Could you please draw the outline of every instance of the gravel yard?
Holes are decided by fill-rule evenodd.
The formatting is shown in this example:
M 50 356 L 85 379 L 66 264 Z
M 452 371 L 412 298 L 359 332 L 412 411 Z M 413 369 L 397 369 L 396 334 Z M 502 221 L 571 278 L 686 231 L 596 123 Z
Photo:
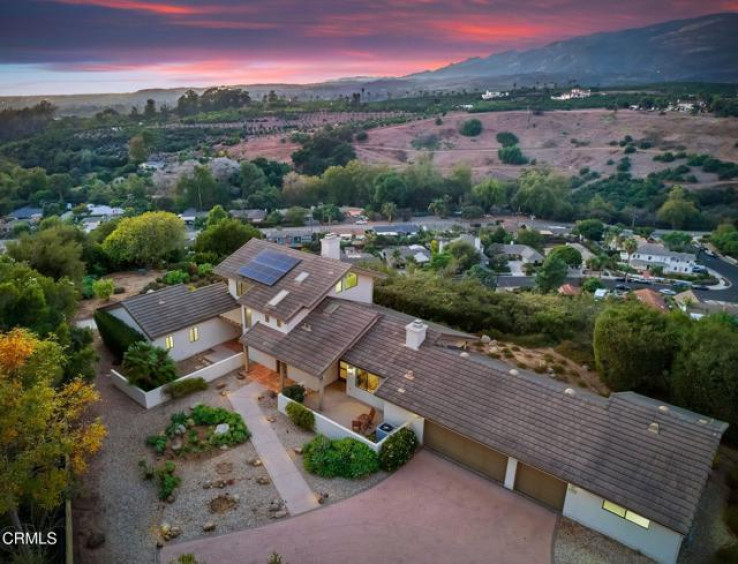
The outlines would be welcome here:
M 327 493 L 326 505 L 345 499 L 374 486 L 390 475 L 386 472 L 380 471 L 363 479 L 353 480 L 341 478 L 322 478 L 309 473 L 303 468 L 301 456 L 295 453 L 294 448 L 299 447 L 314 438 L 315 434 L 298 428 L 284 415 L 278 412 L 276 398 L 266 397 L 259 403 L 266 416 L 271 416 L 275 418 L 273 427 L 282 443 L 295 463 L 302 473 L 310 487 L 317 493 Z
M 269 521 L 268 503 L 279 496 L 273 486 L 256 484 L 256 478 L 266 474 L 265 469 L 248 466 L 245 462 L 256 455 L 250 442 L 201 460 L 176 461 L 178 475 L 182 476 L 182 483 L 175 493 L 175 502 L 170 504 L 158 500 L 154 483 L 143 480 L 138 463 L 142 458 L 154 461 L 154 450 L 144 444 L 146 437 L 164 430 L 172 413 L 185 410 L 199 403 L 231 409 L 228 401 L 213 384 L 209 389 L 146 411 L 113 387 L 108 375 L 111 364 L 110 354 L 97 341 L 101 358 L 97 386 L 102 398 L 96 407 L 108 431 L 102 451 L 90 464 L 89 472 L 83 477 L 74 505 L 75 560 L 80 563 L 101 564 L 133 563 L 140 564 L 155 563 L 157 559 L 156 544 L 160 525 L 164 521 L 183 530 L 178 540 L 226 532 L 264 524 Z M 207 504 L 212 498 L 227 492 L 239 498 L 236 507 L 225 513 L 212 514 Z M 234 483 L 223 488 L 203 489 L 202 481 L 234 479 Z M 238 380 L 233 373 L 217 381 L 227 383 L 227 390 L 236 390 L 247 381 Z M 86 546 L 93 532 L 105 533 L 105 543 L 93 549 Z M 202 526 L 210 520 L 217 525 L 214 533 L 203 533 Z M 217 470 L 226 471 L 228 464 L 232 465 L 229 471 L 220 476 Z

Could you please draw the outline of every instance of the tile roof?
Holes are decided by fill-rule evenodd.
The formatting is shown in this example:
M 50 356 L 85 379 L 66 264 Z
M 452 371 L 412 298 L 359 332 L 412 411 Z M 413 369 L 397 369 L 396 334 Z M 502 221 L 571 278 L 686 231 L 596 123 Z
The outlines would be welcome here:
M 646 243 L 639 245 L 634 255 L 635 254 L 657 256 L 661 256 L 678 258 L 687 261 L 691 261 L 695 260 L 695 255 L 691 253 L 676 252 L 672 251 L 661 245 Z
M 237 300 L 241 304 L 266 313 L 284 321 L 288 320 L 303 308 L 313 308 L 351 268 L 350 264 L 289 248 L 258 239 L 252 239 L 228 257 L 215 268 L 215 273 L 221 276 L 247 282 L 252 286 Z M 301 262 L 271 287 L 243 277 L 238 272 L 239 268 L 245 265 L 260 252 L 267 249 L 298 258 Z M 274 307 L 264 307 L 282 289 L 290 293 Z M 301 283 L 295 280 L 303 271 L 309 274 Z
M 664 312 L 668 311 L 667 305 L 661 294 L 649 288 L 643 288 L 634 291 L 633 294 L 643 304 L 654 309 Z
M 357 303 L 328 297 L 287 334 L 260 323 L 256 324 L 243 335 L 242 342 L 292 365 L 315 376 L 320 376 L 370 327 L 375 323 L 379 316 L 376 312 Z
M 228 291 L 226 283 L 218 283 L 193 290 L 183 284 L 173 286 L 154 292 L 125 299 L 119 303 L 132 317 L 150 339 L 154 339 L 178 330 L 212 318 L 238 308 L 238 304 Z
M 659 403 L 633 393 L 617 393 L 606 399 L 578 389 L 571 395 L 564 392 L 566 386 L 546 378 L 524 373 L 513 375 L 482 364 L 475 354 L 466 359 L 456 351 L 435 346 L 429 337 L 417 352 L 405 347 L 405 324 L 390 316 L 383 316 L 341 357 L 348 362 L 386 378 L 376 393 L 378 397 L 439 423 L 461 434 L 619 504 L 682 534 L 688 532 L 711 467 L 713 458 L 726 425 L 712 420 L 698 423 L 700 416 L 671 406 L 667 413 L 659 409 Z M 648 430 L 652 422 L 659 424 L 659 434 Z M 413 370 L 414 380 L 403 377 L 408 370 Z

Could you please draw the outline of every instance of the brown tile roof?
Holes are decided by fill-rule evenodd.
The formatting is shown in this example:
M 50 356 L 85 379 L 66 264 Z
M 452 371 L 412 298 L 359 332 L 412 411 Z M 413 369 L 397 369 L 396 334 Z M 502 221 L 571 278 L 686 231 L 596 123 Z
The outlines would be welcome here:
M 243 335 L 242 342 L 315 376 L 319 376 L 347 350 L 379 317 L 377 313 L 354 302 L 331 298 L 327 298 L 287 334 L 260 323 L 256 324 Z
M 342 357 L 349 362 L 386 378 L 376 392 L 377 396 L 560 478 L 622 505 L 682 534 L 688 533 L 725 425 L 714 421 L 698 423 L 698 415 L 673 407 L 665 414 L 653 400 L 631 393 L 613 394 L 608 400 L 578 389 L 573 396 L 564 393 L 566 385 L 532 374 L 512 375 L 482 364 L 487 359 L 460 356 L 459 352 L 433 345 L 428 339 L 417 352 L 405 347 L 404 323 L 383 315 Z M 649 431 L 649 424 L 659 423 L 659 434 Z M 408 370 L 413 370 L 414 380 L 403 377 Z
M 664 312 L 668 312 L 668 307 L 663 297 L 655 291 L 648 288 L 633 291 L 634 296 L 643 304 L 654 309 Z
M 558 288 L 558 293 L 562 295 L 566 295 L 573 296 L 579 295 L 580 291 L 579 288 L 575 287 L 571 284 L 568 283 L 563 285 Z
M 351 265 L 339 261 L 292 249 L 262 240 L 252 239 L 218 265 L 215 269 L 215 273 L 221 276 L 248 282 L 252 286 L 237 300 L 243 305 L 267 313 L 285 322 L 303 308 L 312 308 L 321 300 L 350 269 Z M 298 258 L 301 261 L 280 280 L 271 287 L 243 277 L 237 271 L 262 251 L 267 249 Z M 289 292 L 276 306 L 265 306 L 282 290 Z M 301 283 L 295 280 L 303 272 L 309 273 Z
M 218 283 L 193 290 L 183 284 L 173 286 L 154 292 L 125 299 L 119 303 L 132 317 L 150 339 L 154 339 L 225 313 L 239 307 L 224 283 Z

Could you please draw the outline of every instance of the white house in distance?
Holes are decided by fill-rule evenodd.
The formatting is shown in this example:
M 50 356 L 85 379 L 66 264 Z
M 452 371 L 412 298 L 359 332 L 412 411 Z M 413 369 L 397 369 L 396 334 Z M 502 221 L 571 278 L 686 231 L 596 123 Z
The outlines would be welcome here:
M 696 263 L 695 255 L 690 253 L 673 252 L 663 246 L 649 243 L 640 245 L 635 252 L 630 256 L 629 265 L 638 270 L 651 270 L 657 266 L 662 267 L 664 272 L 673 273 L 686 273 L 691 274 Z M 626 253 L 621 252 L 621 256 L 624 260 L 628 258 Z
M 494 91 L 486 90 L 481 96 L 482 100 L 489 100 L 503 98 L 509 96 L 509 92 L 498 91 Z
M 574 88 L 568 93 L 564 93 L 560 95 L 556 96 L 551 96 L 551 100 L 561 100 L 580 99 L 587 98 L 591 96 L 591 90 L 587 89 Z
M 377 451 L 388 435 L 403 427 L 410 427 L 423 445 L 509 489 L 533 499 L 664 564 L 675 564 L 683 539 L 688 536 L 726 424 L 634 393 L 614 393 L 605 398 L 526 371 L 503 371 L 489 366 L 462 346 L 478 338 L 373 304 L 373 284 L 380 275 L 341 261 L 339 237 L 330 234 L 323 239 L 319 256 L 253 238 L 216 267 L 215 272 L 227 281 L 227 295 L 223 284 L 186 293 L 176 287 L 132 299 L 146 301 L 157 314 L 135 312 L 142 302 L 129 302 L 121 308 L 138 324 L 159 323 L 158 317 L 170 320 L 159 329 L 147 328 L 152 340 L 200 325 L 201 340 L 205 335 L 204 319 L 218 319 L 231 325 L 240 307 L 240 336 L 247 370 L 267 374 L 276 387 L 292 382 L 301 383 L 308 391 L 304 404 L 315 412 L 316 430 L 331 437 L 353 437 Z M 359 417 L 367 412 L 375 416 L 374 436 L 366 436 Z M 291 400 L 280 394 L 278 400 L 282 412 Z M 197 297 L 203 290 L 214 295 L 207 300 Z

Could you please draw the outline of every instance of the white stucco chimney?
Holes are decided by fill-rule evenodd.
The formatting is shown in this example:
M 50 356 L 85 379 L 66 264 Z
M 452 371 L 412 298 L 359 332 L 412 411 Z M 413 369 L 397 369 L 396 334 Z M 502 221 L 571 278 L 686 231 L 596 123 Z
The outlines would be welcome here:
M 420 346 L 424 341 L 426 337 L 427 326 L 421 319 L 417 319 L 405 326 L 406 332 L 406 346 L 414 350 L 418 350 Z
M 340 260 L 340 239 L 338 235 L 334 233 L 328 233 L 321 241 L 321 256 L 338 260 Z

